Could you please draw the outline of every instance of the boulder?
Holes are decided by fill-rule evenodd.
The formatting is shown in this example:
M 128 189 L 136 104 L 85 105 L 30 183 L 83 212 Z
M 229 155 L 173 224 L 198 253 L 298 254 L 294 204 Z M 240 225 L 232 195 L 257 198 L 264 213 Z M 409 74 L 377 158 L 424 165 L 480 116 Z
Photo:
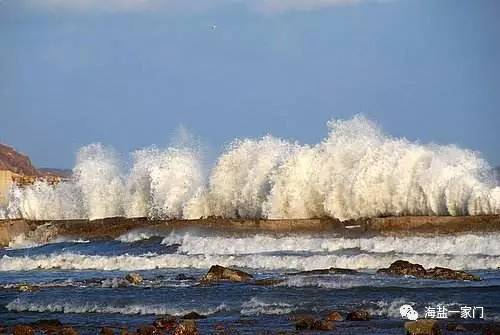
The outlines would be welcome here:
M 247 282 L 253 278 L 253 276 L 245 272 L 239 270 L 228 268 L 218 265 L 213 265 L 209 270 L 205 276 L 201 280 L 201 282 L 206 283 L 221 281 L 226 280 L 224 281 L 239 282 Z
M 188 313 L 183 316 L 182 315 L 182 319 L 188 319 L 192 320 L 201 319 L 206 319 L 207 317 L 198 313 L 193 311 L 193 312 Z
M 338 312 L 336 311 L 332 311 L 334 312 L 330 312 L 325 318 L 325 320 L 330 321 L 343 321 L 344 319 L 342 315 Z
M 100 335 L 114 335 L 114 330 L 112 328 L 108 327 L 103 327 L 100 332 Z
M 335 324 L 333 321 L 321 320 L 315 320 L 310 329 L 312 330 L 323 331 L 331 331 L 335 329 Z
M 316 321 L 314 317 L 309 315 L 302 315 L 304 316 L 299 316 L 295 317 L 295 326 L 296 330 L 307 330 L 311 329 L 315 321 Z
M 25 325 L 16 325 L 13 330 L 13 335 L 34 335 L 35 333 L 32 327 Z
M 198 335 L 198 329 L 195 321 L 193 320 L 184 320 L 175 330 L 174 335 Z
M 173 316 L 169 315 L 167 315 L 157 319 L 153 322 L 153 324 L 156 328 L 169 331 L 174 329 L 177 325 L 177 318 Z
M 369 321 L 371 318 L 371 316 L 368 311 L 362 310 L 356 310 L 349 312 L 346 317 L 346 320 L 353 321 Z
M 391 264 L 389 268 L 380 269 L 376 272 L 396 276 L 412 276 L 418 278 L 444 280 L 461 280 L 480 281 L 479 277 L 464 271 L 454 270 L 448 268 L 438 267 L 426 269 L 421 265 L 402 260 L 399 260 Z
M 143 279 L 141 275 L 138 273 L 133 272 L 126 275 L 125 278 L 128 282 L 134 285 L 138 285 L 138 284 L 142 283 Z
M 383 269 L 378 270 L 377 273 L 383 273 L 391 275 L 402 276 L 412 276 L 421 278 L 426 276 L 426 272 L 425 268 L 419 264 L 414 264 L 407 261 L 402 260 L 398 260 L 391 264 L 389 268 Z
M 438 323 L 436 320 L 426 319 L 422 319 L 420 320 L 407 322 L 406 321 L 404 325 L 407 335 L 441 335 L 441 331 Z

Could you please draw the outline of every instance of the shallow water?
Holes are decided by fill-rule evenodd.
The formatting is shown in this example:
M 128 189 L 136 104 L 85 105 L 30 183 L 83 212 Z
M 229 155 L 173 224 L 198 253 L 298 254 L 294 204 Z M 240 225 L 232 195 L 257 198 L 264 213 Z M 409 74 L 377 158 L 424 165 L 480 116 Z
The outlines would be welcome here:
M 499 234 L 465 235 L 427 238 L 419 237 L 394 238 L 388 237 L 342 238 L 334 235 L 218 234 L 196 231 L 163 232 L 143 230 L 131 232 L 115 240 L 87 241 L 63 239 L 41 246 L 33 246 L 32 242 L 19 240 L 8 248 L 0 251 L 0 323 L 8 326 L 20 323 L 28 323 L 41 319 L 56 319 L 76 327 L 84 334 L 94 334 L 102 326 L 135 328 L 152 322 L 159 315 L 167 314 L 182 315 L 194 310 L 209 317 L 198 322 L 203 334 L 210 334 L 218 324 L 224 324 L 232 333 L 251 334 L 268 331 L 294 330 L 291 315 L 308 313 L 319 317 L 334 309 L 345 315 L 350 310 L 361 308 L 369 310 L 375 319 L 368 322 L 338 322 L 336 334 L 401 334 L 404 321 L 399 314 L 401 304 L 411 304 L 422 316 L 426 306 L 442 305 L 453 311 L 463 306 L 484 306 L 484 320 L 468 320 L 483 323 L 500 320 L 500 253 L 497 242 Z M 395 278 L 376 274 L 376 269 L 388 266 L 399 258 L 421 263 L 426 267 L 441 266 L 468 270 L 484 279 L 479 282 L 462 282 Z M 258 278 L 282 278 L 285 282 L 272 286 L 225 283 L 199 287 L 197 280 L 177 280 L 176 276 L 182 273 L 199 279 L 212 264 L 240 267 Z M 359 270 L 357 275 L 290 275 L 295 271 L 329 267 L 342 267 Z M 146 279 L 138 286 L 127 285 L 123 278 L 129 271 L 137 271 Z M 38 291 L 20 293 L 15 289 L 22 282 L 42 287 Z M 443 323 L 461 320 L 451 317 Z

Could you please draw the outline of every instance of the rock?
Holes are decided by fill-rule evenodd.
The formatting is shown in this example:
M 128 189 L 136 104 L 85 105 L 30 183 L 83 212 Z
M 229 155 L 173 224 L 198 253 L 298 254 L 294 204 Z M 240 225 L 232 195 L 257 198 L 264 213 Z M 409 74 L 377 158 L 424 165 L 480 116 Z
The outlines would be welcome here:
M 377 270 L 377 273 L 382 273 L 397 276 L 412 276 L 418 278 L 444 280 L 461 280 L 480 281 L 479 277 L 464 271 L 453 270 L 448 268 L 438 267 L 426 270 L 421 264 L 414 264 L 403 260 L 399 260 L 391 264 L 389 268 Z
M 33 292 L 39 290 L 39 288 L 35 286 L 27 285 L 29 284 L 22 284 L 18 286 L 17 289 L 20 292 Z
M 175 330 L 174 335 L 199 335 L 196 323 L 194 320 L 184 320 Z
M 318 269 L 306 271 L 302 271 L 288 274 L 291 275 L 314 275 L 333 274 L 342 274 L 353 275 L 359 273 L 355 270 L 348 269 L 342 268 L 336 268 L 332 267 L 328 269 Z
M 114 330 L 112 328 L 108 327 L 103 327 L 100 332 L 100 335 L 114 335 Z
M 312 316 L 308 315 L 303 315 L 305 316 L 298 316 L 294 319 L 296 320 L 295 325 L 296 330 L 307 330 L 311 329 L 313 325 L 316 320 Z
M 79 334 L 74 328 L 70 327 L 65 327 L 59 330 L 58 335 L 79 335 Z
M 279 284 L 284 282 L 286 280 L 282 279 L 269 278 L 267 279 L 262 279 L 256 280 L 252 283 L 255 285 L 264 286 L 271 286 Z
M 233 282 L 246 282 L 252 279 L 253 276 L 245 272 L 239 270 L 228 268 L 218 265 L 213 265 L 209 270 L 205 276 L 201 280 L 201 282 L 207 283 L 225 280 Z
M 137 334 L 140 335 L 159 335 L 160 333 L 155 326 L 143 326 L 137 329 Z
M 440 267 L 436 267 L 429 270 L 428 268 L 426 277 L 428 278 L 444 280 L 461 280 L 474 281 L 478 281 L 481 279 L 477 276 L 463 271 L 454 270 L 447 268 Z
M 188 319 L 192 320 L 201 319 L 206 319 L 207 317 L 198 313 L 193 311 L 183 316 L 182 315 L 182 319 Z
M 325 320 L 330 321 L 344 321 L 344 319 L 342 315 L 338 312 L 336 311 L 332 311 L 334 312 L 330 312 L 325 318 Z
M 485 327 L 482 333 L 482 335 L 500 335 L 500 324 L 496 323 L 495 323 Z
M 141 275 L 133 272 L 126 275 L 125 279 L 132 284 L 137 285 L 141 283 L 142 283 L 143 279 Z
M 407 335 L 441 335 L 441 331 L 438 323 L 436 320 L 426 319 L 423 319 L 415 321 L 405 322 L 404 326 L 406 330 Z
M 175 280 L 180 280 L 178 281 L 187 280 L 195 280 L 197 279 L 191 276 L 188 276 L 182 273 L 180 274 L 175 277 Z
M 167 330 L 169 331 L 174 329 L 177 325 L 177 318 L 173 316 L 169 315 L 167 315 L 160 318 L 156 319 L 153 323 L 154 326 L 159 329 Z
M 398 260 L 391 264 L 389 268 L 383 269 L 378 270 L 377 273 L 383 273 L 391 275 L 404 276 L 412 276 L 421 278 L 426 276 L 426 272 L 425 268 L 419 264 L 414 264 L 407 261 L 402 260 Z
M 45 320 L 43 319 L 37 321 L 30 324 L 33 328 L 40 330 L 46 333 L 54 333 L 58 331 L 63 326 L 61 322 L 59 320 L 55 319 L 49 319 Z
M 370 313 L 364 310 L 354 310 L 356 311 L 349 312 L 346 317 L 346 320 L 353 321 L 369 321 L 371 318 Z
M 13 335 L 34 335 L 35 333 L 32 327 L 25 325 L 16 325 L 13 330 Z

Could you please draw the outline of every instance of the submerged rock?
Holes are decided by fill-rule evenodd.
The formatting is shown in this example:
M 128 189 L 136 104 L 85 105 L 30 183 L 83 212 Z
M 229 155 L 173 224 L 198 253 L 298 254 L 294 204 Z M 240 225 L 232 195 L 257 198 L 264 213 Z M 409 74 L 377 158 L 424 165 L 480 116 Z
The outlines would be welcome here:
M 133 272 L 126 275 L 125 278 L 128 282 L 132 284 L 137 285 L 143 282 L 143 277 L 138 273 Z
M 438 322 L 435 320 L 425 319 L 420 320 L 407 322 L 404 325 L 407 335 L 441 335 L 441 331 Z
M 296 320 L 295 325 L 296 330 L 307 330 L 326 331 L 330 331 L 335 329 L 335 324 L 333 321 L 317 319 L 310 315 L 304 315 L 302 316 L 298 316 L 294 319 Z
M 194 312 L 187 313 L 186 315 L 182 316 L 182 319 L 188 319 L 192 320 L 201 319 L 206 319 L 207 317 L 198 313 L 193 311 Z
M 178 274 L 175 278 L 175 280 L 180 280 L 178 281 L 187 280 L 196 280 L 196 278 L 192 276 L 188 276 L 182 273 L 180 274 Z
M 255 285 L 264 286 L 271 286 L 279 284 L 285 282 L 285 280 L 283 279 L 273 278 L 270 278 L 266 279 L 262 279 L 256 280 L 252 283 Z
M 13 330 L 13 335 L 34 335 L 35 333 L 32 327 L 25 325 L 16 325 Z
M 198 335 L 198 329 L 195 321 L 193 320 L 184 320 L 175 330 L 174 335 Z
M 371 316 L 368 311 L 362 310 L 355 310 L 353 311 L 348 313 L 346 317 L 346 320 L 353 321 L 369 321 L 371 318 Z
M 333 274 L 345 274 L 350 275 L 359 274 L 356 270 L 341 268 L 330 267 L 332 268 L 324 269 L 317 269 L 292 273 L 288 274 L 291 275 L 314 275 Z
M 207 283 L 225 280 L 235 282 L 247 282 L 251 280 L 253 276 L 245 272 L 239 270 L 228 268 L 218 265 L 213 265 L 209 270 L 205 276 L 201 280 L 202 283 Z
M 422 265 L 412 263 L 402 260 L 398 260 L 391 264 L 389 268 L 380 269 L 376 272 L 396 276 L 412 276 L 418 278 L 444 280 L 461 280 L 480 281 L 479 277 L 464 271 L 454 270 L 448 268 L 438 267 L 426 270 Z

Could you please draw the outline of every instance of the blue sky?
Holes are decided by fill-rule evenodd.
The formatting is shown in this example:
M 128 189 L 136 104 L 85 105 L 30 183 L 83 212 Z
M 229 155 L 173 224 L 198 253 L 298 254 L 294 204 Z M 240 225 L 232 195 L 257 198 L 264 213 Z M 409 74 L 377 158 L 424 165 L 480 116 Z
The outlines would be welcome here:
M 379 123 L 387 133 L 423 142 L 450 143 L 479 151 L 494 165 L 500 165 L 500 24 L 498 20 L 500 2 L 495 0 L 357 0 L 219 0 L 207 1 L 183 0 L 2 0 L 0 6 L 0 142 L 7 143 L 28 154 L 37 166 L 72 167 L 76 150 L 83 145 L 98 141 L 111 145 L 122 153 L 153 144 L 167 146 L 175 129 L 182 124 L 216 151 L 236 137 L 257 137 L 268 133 L 314 144 L 326 135 L 326 121 L 331 118 L 348 118 L 360 112 Z

